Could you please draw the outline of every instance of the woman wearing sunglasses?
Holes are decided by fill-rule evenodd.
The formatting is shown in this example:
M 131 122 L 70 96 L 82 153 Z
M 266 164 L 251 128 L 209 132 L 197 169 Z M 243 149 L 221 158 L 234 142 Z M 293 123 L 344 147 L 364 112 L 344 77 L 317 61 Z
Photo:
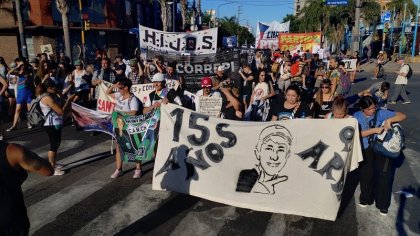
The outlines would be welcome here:
M 364 96 L 360 99 L 359 104 L 361 110 L 355 113 L 354 116 L 358 121 L 361 132 L 364 161 L 359 164 L 360 178 L 360 186 L 361 192 L 359 200 L 359 206 L 365 207 L 374 203 L 379 210 L 381 215 L 387 215 L 390 204 L 392 189 L 393 178 L 392 165 L 392 159 L 385 157 L 374 152 L 371 144 L 377 135 L 391 128 L 391 124 L 393 123 L 402 121 L 406 119 L 406 115 L 399 112 L 395 112 L 384 109 L 377 109 L 376 101 L 370 96 Z M 375 120 L 375 113 L 376 115 L 376 123 Z
M 333 95 L 331 92 L 331 88 L 332 84 L 330 80 L 329 79 L 326 79 L 322 80 L 319 88 L 320 88 L 317 92 L 314 97 L 314 101 L 312 104 L 313 117 L 316 118 L 324 118 L 326 114 L 330 112 L 333 100 Z

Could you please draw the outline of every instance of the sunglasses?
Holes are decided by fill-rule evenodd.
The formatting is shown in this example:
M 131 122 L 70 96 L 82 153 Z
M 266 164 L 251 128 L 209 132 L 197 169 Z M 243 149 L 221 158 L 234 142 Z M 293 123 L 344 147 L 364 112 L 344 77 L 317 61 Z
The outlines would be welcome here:
M 328 86 L 321 86 L 321 89 L 327 88 L 331 88 Z

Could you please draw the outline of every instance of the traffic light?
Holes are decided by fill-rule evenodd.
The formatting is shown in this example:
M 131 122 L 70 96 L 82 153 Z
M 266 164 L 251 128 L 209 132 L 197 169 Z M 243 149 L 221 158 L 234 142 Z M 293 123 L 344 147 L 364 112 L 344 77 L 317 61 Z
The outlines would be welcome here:
M 91 21 L 88 20 L 84 21 L 84 31 L 90 30 L 90 22 Z

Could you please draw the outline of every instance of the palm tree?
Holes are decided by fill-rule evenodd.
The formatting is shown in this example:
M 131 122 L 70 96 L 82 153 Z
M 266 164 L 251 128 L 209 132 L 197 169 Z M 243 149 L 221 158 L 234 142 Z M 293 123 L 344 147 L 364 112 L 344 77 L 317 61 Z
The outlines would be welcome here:
M 182 29 L 185 29 L 187 20 L 187 12 L 188 8 L 187 4 L 188 6 L 187 0 L 180 0 L 180 5 L 182 21 Z
M 22 9 L 20 0 L 15 0 L 16 14 L 17 19 L 18 23 L 19 36 L 21 45 L 21 55 L 26 58 L 28 58 L 28 54 L 25 35 L 24 29 L 24 25 L 22 17 L 22 13 L 21 11 Z
M 390 9 L 394 9 L 395 6 L 395 12 L 397 13 L 396 17 L 396 21 L 398 22 L 402 22 L 403 21 L 404 13 L 404 5 L 407 4 L 406 15 L 406 20 L 409 19 L 410 15 L 415 16 L 416 14 L 416 6 L 413 2 L 412 0 L 392 0 L 391 2 L 387 4 L 387 8 Z
M 71 49 L 70 42 L 69 27 L 68 20 L 69 4 L 68 0 L 56 0 L 56 4 L 58 9 L 61 14 L 62 18 L 62 24 L 64 36 L 65 50 L 65 55 L 71 58 Z
M 158 0 L 159 3 L 161 7 L 161 18 L 163 27 L 163 31 L 167 31 L 168 27 L 168 14 L 170 13 L 169 10 L 168 4 L 168 0 Z

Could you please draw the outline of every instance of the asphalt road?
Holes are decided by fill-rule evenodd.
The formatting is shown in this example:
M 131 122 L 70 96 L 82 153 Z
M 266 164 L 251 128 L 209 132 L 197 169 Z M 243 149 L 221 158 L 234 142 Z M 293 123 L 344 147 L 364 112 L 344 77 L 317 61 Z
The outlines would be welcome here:
M 396 192 L 406 188 L 412 191 L 417 190 L 420 196 L 420 137 L 419 133 L 420 73 L 416 72 L 408 87 L 412 104 L 408 105 L 397 104 L 389 107 L 408 114 L 408 119 L 402 123 L 406 137 L 406 148 L 404 152 L 404 158 L 396 170 L 391 207 L 387 216 L 381 216 L 375 207 L 360 208 L 357 204 L 359 189 L 357 185 L 357 171 L 350 173 L 346 183 L 342 207 L 335 222 L 297 216 L 252 211 L 247 209 L 237 208 L 178 193 L 155 191 L 151 190 L 153 162 L 144 166 L 142 179 L 132 180 L 134 165 L 124 164 L 125 175 L 115 180 L 110 178 L 115 168 L 114 158 L 110 153 L 111 142 L 109 135 L 103 134 L 91 137 L 89 132 L 78 132 L 71 126 L 66 126 L 63 133 L 63 142 L 58 155 L 58 162 L 65 165 L 66 174 L 62 176 L 42 177 L 31 174 L 22 187 L 31 224 L 31 234 L 36 235 L 189 235 L 371 235 L 420 235 L 420 201 L 418 195 L 406 199 Z M 21 129 L 5 135 L 8 141 L 20 143 L 45 157 L 48 149 L 47 135 L 39 129 Z M 376 81 L 370 79 L 371 72 L 363 72 L 358 75 L 357 83 L 353 85 L 352 92 L 357 92 L 367 88 Z M 387 79 L 392 83 L 396 77 L 390 74 Z

